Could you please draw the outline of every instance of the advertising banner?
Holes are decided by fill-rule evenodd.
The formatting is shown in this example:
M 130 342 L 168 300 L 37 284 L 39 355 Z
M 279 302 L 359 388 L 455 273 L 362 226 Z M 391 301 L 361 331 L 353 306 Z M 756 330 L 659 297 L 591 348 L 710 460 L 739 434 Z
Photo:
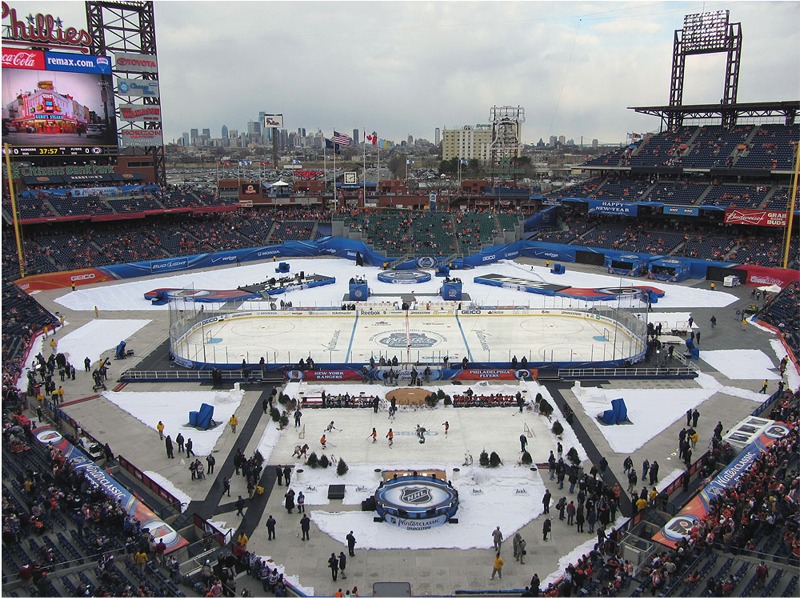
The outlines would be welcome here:
M 157 147 L 163 145 L 163 136 L 161 130 L 151 129 L 128 129 L 119 131 L 120 137 L 120 147 Z
M 725 210 L 724 224 L 737 224 L 768 227 L 786 227 L 788 219 L 788 212 L 784 211 L 773 211 L 735 208 L 729 208 Z
M 36 291 L 44 291 L 65 288 L 69 288 L 73 283 L 77 286 L 84 284 L 91 284 L 116 280 L 115 277 L 99 269 L 91 268 L 76 270 L 64 272 L 57 272 L 28 276 L 18 280 L 14 284 L 21 290 L 28 293 Z
M 160 96 L 159 84 L 158 81 L 152 80 L 131 79 L 127 78 L 121 78 L 117 80 L 117 93 L 123 95 L 141 97 L 148 97 L 152 98 Z
M 708 484 L 674 517 L 663 526 L 651 539 L 674 549 L 682 538 L 688 537 L 693 526 L 706 517 L 709 511 L 709 503 L 716 496 L 724 495 L 728 488 L 735 486 L 743 476 L 751 467 L 761 453 L 767 451 L 774 442 L 788 434 L 789 429 L 784 423 L 775 423 L 758 438 L 744 448 L 735 459 Z
M 83 473 L 91 484 L 100 489 L 116 503 L 120 504 L 125 510 L 127 514 L 138 520 L 142 526 L 151 532 L 156 541 L 162 540 L 167 547 L 166 554 L 187 545 L 188 541 L 181 536 L 171 527 L 158 517 L 151 509 L 117 481 L 113 476 L 97 465 L 82 452 L 74 446 L 56 430 L 47 425 L 34 428 L 33 432 L 38 441 L 47 446 L 59 449 L 63 455 L 74 467 L 77 472 Z
M 161 122 L 161 109 L 160 105 L 154 104 L 119 104 L 119 119 L 127 121 L 136 121 Z
M 592 200 L 588 200 L 588 213 L 593 214 L 602 214 L 623 216 L 630 217 L 634 217 L 638 215 L 638 205 L 632 202 L 616 201 Z
M 120 72 L 151 73 L 158 73 L 158 68 L 156 56 L 152 55 L 129 53 L 116 53 L 115 71 Z
M 44 52 L 46 70 L 55 71 L 76 72 L 107 75 L 111 75 L 111 60 L 106 56 L 90 56 L 51 52 Z
M 671 215 L 694 216 L 694 217 L 699 216 L 699 208 L 695 207 L 683 206 L 677 206 L 665 205 L 662 210 L 663 214 Z
M 284 125 L 283 114 L 264 114 L 264 128 L 282 128 Z
M 8 68 L 38 70 L 45 70 L 45 65 L 44 52 L 40 51 L 32 50 L 13 49 L 4 47 L 2 50 L 2 68 Z

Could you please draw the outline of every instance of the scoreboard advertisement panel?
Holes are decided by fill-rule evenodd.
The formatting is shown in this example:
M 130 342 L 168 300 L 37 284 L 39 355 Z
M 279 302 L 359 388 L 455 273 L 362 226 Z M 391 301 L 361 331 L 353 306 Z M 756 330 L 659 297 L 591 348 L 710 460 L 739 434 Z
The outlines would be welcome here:
M 81 156 L 116 154 L 118 150 L 111 61 L 107 56 L 93 56 L 23 49 L 3 48 L 2 89 L 2 141 L 11 145 L 12 157 Z

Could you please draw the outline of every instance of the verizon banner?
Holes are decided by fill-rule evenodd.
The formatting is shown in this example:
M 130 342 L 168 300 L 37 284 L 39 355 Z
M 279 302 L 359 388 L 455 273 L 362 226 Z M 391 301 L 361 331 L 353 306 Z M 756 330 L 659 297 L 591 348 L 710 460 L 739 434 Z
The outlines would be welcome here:
M 161 122 L 161 109 L 160 105 L 152 104 L 119 104 L 120 119 L 127 121 L 136 121 Z
M 161 130 L 151 129 L 128 129 L 119 131 L 120 137 L 120 147 L 158 147 L 163 145 L 163 136 Z
M 155 55 L 149 55 L 129 53 L 117 53 L 115 56 L 116 60 L 115 67 L 115 71 L 120 72 L 149 73 L 158 73 L 157 59 Z
M 772 211 L 749 209 L 729 208 L 725 210 L 724 224 L 739 224 L 755 226 L 772 227 L 786 227 L 788 219 L 788 212 L 784 211 Z

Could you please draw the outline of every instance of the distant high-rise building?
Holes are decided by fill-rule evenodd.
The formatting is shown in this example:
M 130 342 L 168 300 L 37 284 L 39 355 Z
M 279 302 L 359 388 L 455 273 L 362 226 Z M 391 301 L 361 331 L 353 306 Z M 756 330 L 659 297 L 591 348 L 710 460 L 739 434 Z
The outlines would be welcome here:
M 442 159 L 446 161 L 455 158 L 468 160 L 475 159 L 481 162 L 490 161 L 492 133 L 491 125 L 485 124 L 479 124 L 473 127 L 468 125 L 457 129 L 444 129 L 442 133 Z
M 593 149 L 595 149 L 599 147 L 599 140 L 595 138 L 594 140 L 593 138 L 591 144 Z
M 439 127 L 435 128 L 435 144 L 437 147 L 440 143 L 441 139 L 441 132 Z
M 552 134 L 549 138 L 549 141 L 548 146 L 553 147 L 555 147 L 557 144 L 557 137 L 553 135 Z
M 210 130 L 209 128 L 206 128 L 202 129 L 202 134 L 204 137 L 209 138 L 211 137 Z
M 182 135 L 182 145 L 185 147 L 189 147 L 190 143 L 190 136 L 188 132 L 184 132 Z
M 190 129 L 190 142 L 193 146 L 197 144 L 197 140 L 199 136 L 199 131 L 197 128 L 194 128 Z
M 297 129 L 299 130 L 297 131 L 298 135 L 302 137 L 306 137 L 306 128 L 302 127 Z
M 558 137 L 558 143 L 562 145 L 565 145 L 566 141 L 566 139 L 564 135 L 562 135 Z
M 221 132 L 221 136 L 223 139 L 227 139 L 228 137 L 228 128 L 226 125 L 222 125 Z
M 359 129 L 353 129 L 352 136 L 354 145 L 359 145 L 360 141 L 359 140 Z
M 409 146 L 413 146 L 414 142 L 414 139 L 412 135 L 408 135 L 407 139 L 407 143 Z

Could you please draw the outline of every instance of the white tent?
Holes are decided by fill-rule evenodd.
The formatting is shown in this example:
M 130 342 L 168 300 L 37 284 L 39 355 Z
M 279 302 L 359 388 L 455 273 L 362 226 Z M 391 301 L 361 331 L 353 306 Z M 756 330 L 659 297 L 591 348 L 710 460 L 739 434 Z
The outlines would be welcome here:
M 781 292 L 781 287 L 776 284 L 771 285 L 758 287 L 758 290 L 769 293 L 776 294 Z
M 271 187 L 284 187 L 289 186 L 289 183 L 287 183 L 281 180 L 279 180 L 276 182 L 271 184 Z

